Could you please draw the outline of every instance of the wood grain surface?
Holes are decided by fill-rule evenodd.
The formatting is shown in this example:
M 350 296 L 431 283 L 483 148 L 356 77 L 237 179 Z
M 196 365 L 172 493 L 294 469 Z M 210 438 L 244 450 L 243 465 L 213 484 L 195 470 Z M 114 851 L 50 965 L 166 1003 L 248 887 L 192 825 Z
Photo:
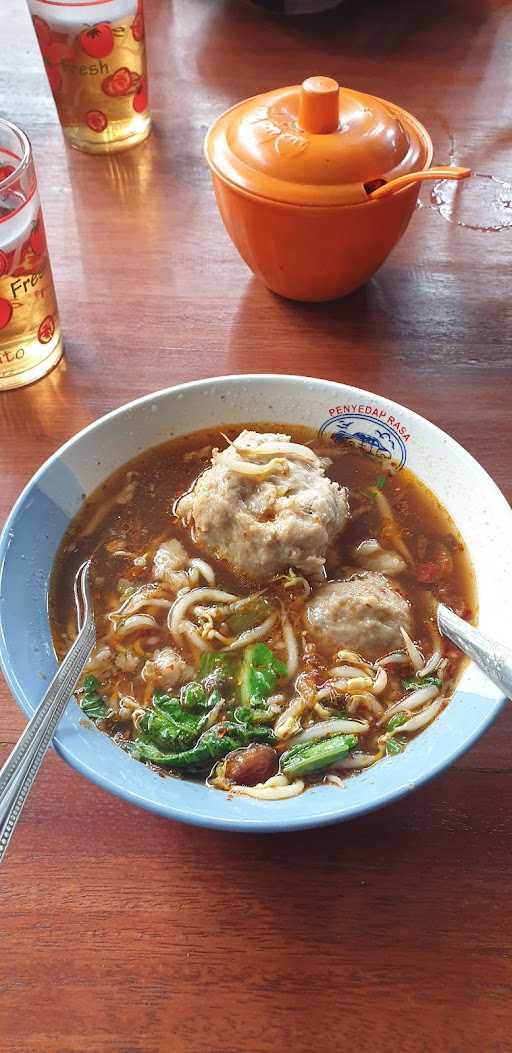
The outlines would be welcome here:
M 476 230 L 506 220 L 506 182 L 512 177 L 512 7 L 504 0 L 349 0 L 328 16 L 283 21 L 240 0 L 146 0 L 154 134 L 142 147 L 110 159 L 80 155 L 65 148 L 26 9 L 20 0 L 3 0 L 0 15 L 0 111 L 26 128 L 34 146 L 67 351 L 65 360 L 49 377 L 28 389 L 0 395 L 0 520 L 41 461 L 80 428 L 122 402 L 175 382 L 232 372 L 273 371 L 308 374 L 356 384 L 406 403 L 446 429 L 480 460 L 509 497 L 512 375 L 510 281 L 512 229 Z M 306 1053 L 344 1050 L 410 1053 L 499 1053 L 511 1050 L 511 711 L 506 709 L 484 739 L 447 773 L 400 803 L 348 825 L 278 837 L 229 835 L 186 827 L 143 813 L 94 788 L 54 755 L 48 756 L 0 874 L 0 1053 Z M 343 83 L 396 100 L 416 114 L 433 133 L 436 160 L 468 164 L 480 175 L 461 192 L 459 217 L 470 227 L 447 221 L 431 203 L 429 187 L 403 241 L 372 282 L 342 302 L 306 307 L 277 299 L 251 277 L 223 232 L 202 154 L 203 135 L 215 115 L 241 98 L 280 84 L 297 82 L 313 72 L 335 76 Z M 25 723 L 4 685 L 0 691 L 0 748 L 4 757 Z

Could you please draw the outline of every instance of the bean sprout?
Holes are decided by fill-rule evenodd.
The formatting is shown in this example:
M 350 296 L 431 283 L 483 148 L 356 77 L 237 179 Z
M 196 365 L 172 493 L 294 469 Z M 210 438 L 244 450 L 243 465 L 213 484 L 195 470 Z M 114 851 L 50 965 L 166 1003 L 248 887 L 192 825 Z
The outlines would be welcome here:
M 276 622 L 278 615 L 274 612 L 262 623 L 252 629 L 247 630 L 229 644 L 227 650 L 231 651 L 239 649 L 265 637 Z
M 340 788 L 345 788 L 345 782 L 340 778 L 336 775 L 329 773 L 324 778 L 324 783 L 331 784 L 336 786 Z
M 283 637 L 287 652 L 287 659 L 286 663 L 287 669 L 287 675 L 290 678 L 296 674 L 299 662 L 299 654 L 297 641 L 290 621 L 283 608 L 281 609 L 281 621 Z
M 302 731 L 291 739 L 287 745 L 292 746 L 312 740 L 318 740 L 340 734 L 363 734 L 369 730 L 369 724 L 367 721 L 355 720 L 348 720 L 340 718 L 334 718 L 313 725 Z
M 373 687 L 373 680 L 369 677 L 359 676 L 346 679 L 335 680 L 326 682 L 317 693 L 316 698 L 318 702 L 325 698 L 331 698 L 337 694 L 357 694 L 367 691 L 372 691 Z
M 388 679 L 387 674 L 384 668 L 378 668 L 377 674 L 373 683 L 373 693 L 377 695 L 382 694 L 386 688 Z
M 400 726 L 399 731 L 401 735 L 403 732 L 410 733 L 416 731 L 423 727 L 436 717 L 445 703 L 445 699 L 441 698 L 434 701 L 419 713 Z M 388 733 L 381 737 L 385 742 L 393 733 Z
M 311 587 L 306 578 L 301 575 L 297 575 L 293 568 L 289 568 L 287 573 L 278 577 L 276 580 L 282 582 L 283 588 L 290 589 L 300 586 L 304 597 L 311 595 Z
M 387 539 L 391 540 L 395 547 L 410 566 L 414 562 L 410 552 L 402 537 L 390 505 L 387 499 L 378 488 L 371 488 L 370 492 L 373 494 L 377 508 L 383 524 L 383 529 L 387 536 Z
M 304 711 L 306 704 L 306 700 L 299 695 L 291 700 L 290 704 L 278 718 L 274 727 L 274 734 L 278 740 L 282 740 L 301 730 L 300 719 Z
M 417 689 L 394 703 L 390 706 L 386 710 L 380 722 L 381 724 L 386 722 L 393 714 L 404 709 L 412 711 L 431 701 L 435 696 L 439 694 L 439 688 L 435 685 L 427 685 Z
M 397 652 L 393 652 L 382 658 L 377 661 L 375 665 L 382 667 L 397 665 L 397 666 L 405 664 L 407 662 L 408 658 L 407 654 L 401 650 Z
M 404 641 L 406 650 L 412 665 L 416 672 L 422 669 L 425 665 L 425 661 L 421 653 L 408 634 L 403 626 L 400 626 L 400 632 Z
M 310 448 L 298 443 L 288 441 L 278 442 L 270 442 L 252 446 L 242 446 L 235 443 L 233 446 L 237 453 L 243 456 L 269 457 L 282 456 L 298 459 L 315 466 L 319 464 L 319 460 L 316 454 Z
M 355 676 L 359 676 L 361 671 L 360 668 L 348 665 L 339 665 L 341 666 L 336 666 L 329 669 L 329 677 L 332 679 L 347 679 Z
M 337 652 L 336 658 L 338 662 L 352 664 L 361 669 L 368 675 L 373 674 L 373 666 L 356 653 L 348 650 L 341 650 Z
M 169 612 L 168 623 L 169 630 L 174 637 L 179 639 L 184 631 L 183 626 L 184 620 L 189 607 L 194 606 L 198 603 L 208 602 L 217 603 L 228 603 L 237 599 L 235 595 L 224 591 L 207 587 L 192 589 L 175 601 Z
M 378 753 L 373 755 L 368 753 L 360 752 L 356 752 L 347 757 L 343 760 L 333 765 L 334 769 L 355 770 L 365 768 L 372 765 L 382 757 L 382 753 L 380 750 Z
M 286 460 L 282 458 L 274 458 L 265 465 L 257 464 L 250 462 L 245 462 L 239 458 L 234 458 L 230 461 L 229 468 L 237 474 L 250 478 L 263 479 L 274 474 L 286 474 L 289 470 Z
M 354 695 L 347 703 L 346 708 L 350 715 L 358 711 L 360 705 L 362 705 L 371 712 L 374 716 L 379 717 L 381 716 L 384 710 L 384 706 L 380 703 L 374 695 L 369 692 L 364 692 Z
M 432 655 L 423 667 L 422 669 L 418 670 L 417 674 L 419 678 L 427 677 L 437 670 L 441 662 L 442 657 L 441 652 L 437 650 Z
M 183 634 L 188 640 L 192 647 L 202 652 L 209 652 L 211 649 L 208 644 L 200 635 L 193 623 L 187 620 L 181 624 L 181 629 Z

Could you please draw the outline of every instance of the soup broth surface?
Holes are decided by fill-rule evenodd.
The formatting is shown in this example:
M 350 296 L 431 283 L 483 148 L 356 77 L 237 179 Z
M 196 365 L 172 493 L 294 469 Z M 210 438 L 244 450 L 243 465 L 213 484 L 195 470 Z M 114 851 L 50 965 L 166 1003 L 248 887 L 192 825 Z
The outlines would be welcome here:
M 476 616 L 475 586 L 469 558 L 455 524 L 431 492 L 408 469 L 395 470 L 390 463 L 347 443 L 325 445 L 312 430 L 294 425 L 224 425 L 175 439 L 145 452 L 118 470 L 87 499 L 64 536 L 55 561 L 50 590 L 50 614 L 55 650 L 62 659 L 76 635 L 72 582 L 81 563 L 92 556 L 92 583 L 98 642 L 77 697 L 84 713 L 122 747 L 160 772 L 208 781 L 217 788 L 268 798 L 292 796 L 320 778 L 336 783 L 383 758 L 392 758 L 447 705 L 462 667 L 463 656 L 436 632 L 435 605 L 439 599 L 469 621 Z M 307 605 L 320 585 L 290 567 L 270 580 L 252 581 L 195 544 L 193 532 L 172 513 L 177 500 L 191 489 L 199 475 L 208 468 L 213 449 L 222 449 L 245 428 L 260 432 L 280 432 L 329 459 L 325 475 L 347 489 L 351 515 L 348 525 L 327 551 L 325 580 L 337 582 L 365 569 L 354 563 L 354 550 L 369 538 L 404 561 L 404 569 L 387 580 L 410 603 L 413 627 L 412 659 L 406 640 L 396 653 L 371 662 L 342 648 L 332 655 L 319 648 L 308 627 Z M 173 607 L 188 590 L 203 588 L 206 595 L 191 610 L 197 647 L 186 635 L 172 637 L 168 624 Z M 172 539 L 180 541 L 190 561 L 171 583 L 156 579 L 153 561 L 157 550 Z M 158 655 L 171 647 L 183 662 L 183 674 L 170 689 L 158 674 Z M 263 636 L 231 651 L 233 641 L 275 618 Z M 209 587 L 237 598 L 223 605 L 209 596 Z M 298 651 L 295 667 L 291 658 L 288 625 Z M 381 495 L 392 518 L 383 511 Z M 203 576 L 211 573 L 214 586 Z

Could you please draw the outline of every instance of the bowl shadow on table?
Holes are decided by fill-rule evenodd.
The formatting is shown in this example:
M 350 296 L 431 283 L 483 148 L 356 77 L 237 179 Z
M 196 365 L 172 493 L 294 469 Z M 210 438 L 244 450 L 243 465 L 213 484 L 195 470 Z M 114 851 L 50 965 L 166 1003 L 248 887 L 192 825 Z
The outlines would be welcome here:
M 435 369 L 436 353 L 425 340 L 425 328 L 432 325 L 440 308 L 439 291 L 428 275 L 411 268 L 402 270 L 387 262 L 376 276 L 348 296 L 324 303 L 303 303 L 285 299 L 271 292 L 257 278 L 249 278 L 233 319 L 226 359 L 227 372 L 244 373 L 251 361 L 258 361 L 258 372 L 277 372 L 323 377 L 375 390 L 382 378 L 390 392 L 406 366 L 416 375 L 423 358 L 426 369 Z
M 460 63 L 460 52 L 474 46 L 474 37 L 489 22 L 489 40 L 485 46 L 479 37 L 479 48 L 491 49 L 495 30 L 492 22 L 493 6 L 489 0 L 470 0 L 464 11 L 466 30 L 461 32 L 461 0 L 436 0 L 427 6 L 424 2 L 380 4 L 373 0 L 346 0 L 337 8 L 322 14 L 297 18 L 283 17 L 241 0 L 226 0 L 211 7 L 212 16 L 203 21 L 197 41 L 197 63 L 199 75 L 204 82 L 222 89 L 234 88 L 240 93 L 242 83 L 247 96 L 276 85 L 276 52 L 279 56 L 280 84 L 300 79 L 320 61 L 325 65 L 331 58 L 336 66 L 326 72 L 335 73 L 343 59 L 343 80 L 366 78 L 367 90 L 382 90 L 382 69 L 377 70 L 377 81 L 370 66 L 364 71 L 360 65 L 361 58 L 374 62 L 385 57 L 395 57 L 409 64 L 416 58 L 423 63 L 447 47 L 452 39 Z M 246 33 L 247 47 L 251 48 L 251 32 L 258 45 L 258 62 L 247 64 L 240 62 L 240 33 Z M 440 37 L 438 25 L 441 18 L 447 31 Z M 262 47 L 267 32 L 268 48 Z

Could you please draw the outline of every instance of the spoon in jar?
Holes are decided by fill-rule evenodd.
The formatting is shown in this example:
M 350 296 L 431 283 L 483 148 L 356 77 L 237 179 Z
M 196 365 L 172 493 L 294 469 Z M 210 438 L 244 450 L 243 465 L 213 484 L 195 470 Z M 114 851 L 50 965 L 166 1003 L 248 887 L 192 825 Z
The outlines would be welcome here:
M 508 698 L 512 698 L 512 651 L 506 647 L 486 636 L 458 616 L 451 609 L 440 603 L 437 608 L 437 625 L 441 634 L 447 637 L 480 668 L 496 687 Z
M 460 180 L 468 178 L 472 174 L 470 169 L 466 167 L 446 165 L 438 165 L 431 168 L 405 174 L 389 181 L 368 192 L 368 200 L 374 201 L 393 194 L 407 186 L 427 180 Z
M 96 642 L 96 632 L 90 588 L 90 560 L 80 567 L 75 579 L 75 600 L 79 631 L 75 640 L 52 680 L 40 704 L 33 714 L 23 733 L 0 771 L 0 862 L 2 861 L 14 829 L 56 729 Z

